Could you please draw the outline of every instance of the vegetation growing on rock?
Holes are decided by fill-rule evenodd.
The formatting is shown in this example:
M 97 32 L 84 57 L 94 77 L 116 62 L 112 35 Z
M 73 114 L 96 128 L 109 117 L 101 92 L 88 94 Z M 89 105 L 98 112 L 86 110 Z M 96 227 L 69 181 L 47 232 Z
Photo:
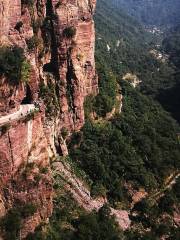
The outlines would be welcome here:
M 18 47 L 12 47 L 14 48 L 8 47 L 1 47 L 0 50 L 0 75 L 1 77 L 4 76 L 8 78 L 10 84 L 14 85 L 18 85 L 21 82 L 28 82 L 29 80 L 30 72 L 31 68 L 29 63 L 26 59 L 23 52 L 23 49 Z
M 80 141 L 80 147 L 75 149 L 71 145 L 71 157 L 76 160 L 83 169 L 90 177 L 96 183 L 102 184 L 108 191 L 108 196 L 113 202 L 122 201 L 127 198 L 124 187 L 124 183 L 128 181 L 136 188 L 143 187 L 148 191 L 152 190 L 161 186 L 165 177 L 179 167 L 180 158 L 179 146 L 177 137 L 178 127 L 174 121 L 163 110 L 160 106 L 139 93 L 123 82 L 121 84 L 124 97 L 123 104 L 123 110 L 122 114 L 116 116 L 109 122 L 95 123 L 88 121 L 83 128 L 83 136 Z M 72 142 L 77 142 L 77 139 Z
M 5 239 L 8 240 L 14 240 L 19 239 L 20 235 L 20 230 L 22 226 L 22 223 L 23 219 L 24 219 L 31 216 L 36 212 L 37 208 L 34 204 L 30 203 L 17 207 L 16 205 L 15 207 L 9 210 L 5 217 L 2 218 L 0 222 L 0 228 L 3 230 Z
M 71 26 L 66 28 L 65 28 L 63 32 L 63 35 L 68 38 L 70 39 L 74 37 L 76 33 L 76 31 L 75 27 Z

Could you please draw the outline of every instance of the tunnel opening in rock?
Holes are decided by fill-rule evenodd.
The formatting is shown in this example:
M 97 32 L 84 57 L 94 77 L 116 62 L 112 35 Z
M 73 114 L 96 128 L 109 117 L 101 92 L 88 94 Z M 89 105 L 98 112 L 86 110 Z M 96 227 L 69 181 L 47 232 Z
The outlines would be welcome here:
M 26 87 L 26 95 L 22 101 L 21 104 L 31 104 L 33 99 L 32 100 L 32 95 L 31 90 L 28 84 Z

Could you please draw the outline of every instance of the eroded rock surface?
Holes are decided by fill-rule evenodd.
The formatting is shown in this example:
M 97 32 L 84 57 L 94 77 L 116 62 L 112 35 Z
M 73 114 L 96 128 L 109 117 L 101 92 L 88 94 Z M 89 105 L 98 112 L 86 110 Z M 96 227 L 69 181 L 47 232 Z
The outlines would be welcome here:
M 73 130 L 78 131 L 84 124 L 84 110 L 83 106 L 86 95 L 98 93 L 98 81 L 95 69 L 94 52 L 94 48 L 95 38 L 93 16 L 96 0 L 63 0 L 60 2 L 56 0 L 34 0 L 34 4 L 25 4 L 27 1 L 16 0 L 12 1 L 8 0 L 0 0 L 0 48 L 9 48 L 11 49 L 15 47 L 23 49 L 25 58 L 30 67 L 29 75 L 24 81 L 20 81 L 12 84 L 11 80 L 7 75 L 0 72 L 0 118 L 7 120 L 7 122 L 1 121 L 0 134 L 0 216 L 4 215 L 12 208 L 29 203 L 36 205 L 36 211 L 30 216 L 24 218 L 19 238 L 23 239 L 39 225 L 42 221 L 46 222 L 51 215 L 52 211 L 52 195 L 53 197 L 50 163 L 50 158 L 57 154 L 68 154 L 66 146 L 62 136 L 62 129 L 66 129 L 69 135 Z M 29 113 L 24 115 L 19 112 L 25 104 L 36 106 Z

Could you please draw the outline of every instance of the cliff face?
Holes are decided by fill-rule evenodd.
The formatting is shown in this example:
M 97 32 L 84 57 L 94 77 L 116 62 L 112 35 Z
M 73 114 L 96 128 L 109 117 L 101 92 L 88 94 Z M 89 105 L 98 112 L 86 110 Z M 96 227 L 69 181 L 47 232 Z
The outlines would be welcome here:
M 1 203 L 1 217 L 11 208 L 16 209 L 19 207 L 24 206 L 24 212 L 27 204 L 35 207 L 36 210 L 29 216 L 22 219 L 22 228 L 20 232 L 20 235 L 22 239 L 28 234 L 26 233 L 33 231 L 39 223 L 46 220 L 51 215 L 52 209 L 52 190 L 51 171 L 50 173 L 48 154 L 46 149 L 47 145 L 47 142 L 44 136 L 42 125 L 41 115 L 37 114 L 33 119 L 26 119 L 26 117 L 21 120 L 11 122 L 11 124 L 5 132 L 1 131 L 0 146 L 1 144 L 0 155 L 0 175 L 1 185 L 0 189 Z
M 66 147 L 62 135 L 62 131 L 69 132 L 80 129 L 84 123 L 84 111 L 83 106 L 86 95 L 98 93 L 98 84 L 95 70 L 94 53 L 94 24 L 92 18 L 96 1 L 94 0 L 63 0 L 59 1 L 51 0 L 36 0 L 32 1 L 20 0 L 14 0 L 13 5 L 11 0 L 0 0 L 0 55 L 8 50 L 12 52 L 14 48 L 23 50 L 23 59 L 21 62 L 21 79 L 14 79 L 16 75 L 12 74 L 10 76 L 9 72 L 16 72 L 17 68 L 10 68 L 7 72 L 3 72 L 7 58 L 0 63 L 0 177 L 0 217 L 5 216 L 11 208 L 12 209 L 30 204 L 36 207 L 34 212 L 27 216 L 25 215 L 22 220 L 21 229 L 18 233 L 21 239 L 25 238 L 28 233 L 34 231 L 35 227 L 42 221 L 47 221 L 52 211 L 52 195 L 53 195 L 51 174 L 49 161 L 56 153 L 67 154 Z M 15 63 L 10 60 L 10 65 Z
M 58 5 L 58 1 L 52 0 L 52 10 L 56 15 L 57 19 L 55 20 L 54 29 L 57 47 L 58 71 L 61 83 L 59 88 L 61 115 L 61 125 L 68 126 L 76 130 L 81 128 L 84 122 L 84 112 L 83 107 L 84 99 L 87 94 L 97 94 L 97 77 L 95 72 L 94 53 L 94 45 L 95 39 L 94 28 L 94 24 L 92 20 L 92 15 L 95 4 L 95 1 L 81 1 L 83 0 L 61 1 L 61 5 Z

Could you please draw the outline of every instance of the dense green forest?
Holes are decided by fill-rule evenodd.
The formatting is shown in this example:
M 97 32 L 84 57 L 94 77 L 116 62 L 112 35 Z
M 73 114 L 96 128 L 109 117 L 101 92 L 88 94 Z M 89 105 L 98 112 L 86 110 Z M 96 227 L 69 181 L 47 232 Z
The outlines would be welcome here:
M 161 108 L 154 104 L 145 97 L 135 91 L 130 86 L 124 86 L 124 112 L 120 116 L 116 116 L 111 122 L 101 123 L 97 123 L 87 122 L 82 131 L 83 133 L 80 139 L 81 143 L 79 149 L 74 149 L 71 145 L 71 157 L 77 161 L 79 165 L 88 175 L 93 180 L 92 189 L 92 195 L 95 189 L 96 196 L 106 193 L 111 206 L 123 209 L 130 209 L 130 204 L 132 200 L 127 188 L 127 182 L 135 189 L 139 189 L 139 187 L 145 187 L 146 191 L 149 192 L 149 197 L 139 203 L 131 210 L 132 230 L 124 233 L 124 239 L 157 239 L 164 234 L 168 233 L 171 239 L 178 239 L 179 232 L 169 220 L 173 217 L 174 206 L 178 206 L 179 196 L 178 183 L 174 186 L 173 190 L 165 192 L 164 198 L 157 200 L 153 196 L 153 192 L 156 188 L 163 192 L 163 186 L 162 181 L 166 174 L 170 173 L 173 168 L 178 168 L 179 160 L 179 150 L 176 133 L 175 126 L 171 118 L 166 115 Z M 167 212 L 168 218 L 163 220 L 163 215 Z M 76 134 L 74 141 L 76 144 L 78 139 Z M 138 214 L 134 218 L 135 211 Z M 148 228 L 152 231 L 146 232 Z M 174 137 L 171 135 L 174 131 Z M 141 223 L 143 227 L 140 229 Z
M 112 202 L 121 201 L 127 196 L 123 196 L 123 182 L 130 181 L 135 188 L 142 187 L 151 190 L 161 186 L 163 179 L 173 171 L 178 168 L 180 158 L 178 141 L 177 136 L 179 129 L 175 122 L 168 114 L 163 111 L 161 107 L 125 83 L 121 81 L 122 92 L 124 96 L 123 105 L 123 112 L 119 115 L 115 116 L 111 121 L 94 123 L 88 120 L 82 130 L 83 136 L 79 137 L 76 133 L 71 143 L 78 144 L 79 139 L 81 147 L 75 150 L 71 144 L 71 155 L 72 159 L 76 160 L 83 169 L 97 185 L 102 184 L 107 190 L 109 197 Z
M 140 24 L 125 13 L 118 9 L 114 9 L 110 3 L 104 0 L 100 0 L 97 5 L 97 10 L 95 18 L 97 35 L 96 40 L 96 57 L 97 65 L 101 72 L 107 69 L 115 75 L 117 79 L 121 79 L 126 73 L 131 73 L 137 75 L 141 82 L 139 86 L 141 92 L 152 97 L 156 100 L 160 101 L 163 106 L 179 121 L 177 110 L 178 99 L 172 100 L 173 104 L 171 104 L 171 97 L 167 98 L 165 93 L 169 94 L 170 89 L 176 89 L 177 83 L 179 77 L 175 60 L 172 55 L 174 54 L 176 61 L 178 61 L 179 51 L 178 49 L 179 45 L 176 41 L 174 45 L 177 50 L 173 49 L 173 53 L 170 54 L 170 60 L 163 61 L 152 55 L 151 51 L 154 50 L 161 54 L 169 54 L 166 46 L 165 50 L 165 43 L 173 37 L 172 32 L 163 42 L 163 49 L 157 47 L 156 36 L 146 32 L 144 28 Z M 172 98 L 178 98 L 177 93 Z M 103 88 L 103 83 L 100 81 L 101 88 Z M 178 35 L 174 33 L 177 41 Z M 111 48 L 108 51 L 107 45 Z
M 153 42 L 153 37 L 150 33 L 149 35 L 140 24 L 118 9 L 114 9 L 108 1 L 100 0 L 97 4 L 97 10 L 95 18 L 96 26 L 96 31 L 97 35 L 96 40 L 96 58 L 98 63 L 103 64 L 107 64 L 110 69 L 119 77 L 128 72 L 135 73 L 142 81 L 141 87 L 145 93 L 152 94 L 156 94 L 159 88 L 165 88 L 172 84 L 174 80 L 172 76 L 174 69 L 170 64 L 159 61 L 150 54 L 150 50 L 154 49 L 155 45 Z M 110 47 L 110 51 L 107 50 L 107 45 L 111 46 Z

